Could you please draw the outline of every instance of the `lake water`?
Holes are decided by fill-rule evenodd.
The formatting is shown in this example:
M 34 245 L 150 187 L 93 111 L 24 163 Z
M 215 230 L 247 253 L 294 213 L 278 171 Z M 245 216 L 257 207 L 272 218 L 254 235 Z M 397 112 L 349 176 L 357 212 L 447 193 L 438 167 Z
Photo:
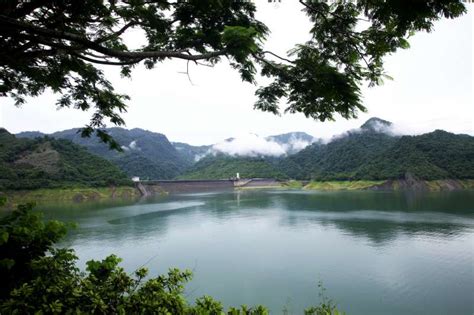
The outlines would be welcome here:
M 88 259 L 100 259 L 113 252 L 124 259 L 122 266 L 130 272 L 143 265 L 147 266 L 152 274 L 164 273 L 170 267 L 186 268 L 194 270 L 194 279 L 187 285 L 186 294 L 190 299 L 207 294 L 219 299 L 227 306 L 265 304 L 273 314 L 280 314 L 285 307 L 292 314 L 301 314 L 304 308 L 319 303 L 317 283 L 321 281 L 326 289 L 326 295 L 338 303 L 339 308 L 349 314 L 474 314 L 474 192 L 407 194 L 387 192 L 332 192 L 266 191 L 236 191 L 168 196 L 132 204 L 99 205 L 85 204 L 64 206 L 44 207 L 47 217 L 80 223 L 78 228 L 70 233 L 63 245 L 72 246 L 79 256 L 81 268 Z

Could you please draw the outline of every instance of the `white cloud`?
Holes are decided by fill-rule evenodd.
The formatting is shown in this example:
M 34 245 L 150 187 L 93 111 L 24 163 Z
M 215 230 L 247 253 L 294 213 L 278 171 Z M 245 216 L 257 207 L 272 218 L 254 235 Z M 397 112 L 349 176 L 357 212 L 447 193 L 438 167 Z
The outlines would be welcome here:
M 128 146 L 123 146 L 122 144 L 121 148 L 126 151 L 135 150 L 141 150 L 141 148 L 137 145 L 136 140 L 132 140 Z
M 295 153 L 302 150 L 303 149 L 312 143 L 312 142 L 299 138 L 294 135 L 292 135 L 289 140 L 288 144 L 282 144 L 282 148 L 288 153 Z
M 208 152 L 207 152 L 203 154 L 196 154 L 194 157 L 194 162 L 197 162 L 203 158 L 207 155 L 211 153 L 209 150 Z
M 391 134 L 395 133 L 394 132 L 393 125 L 394 124 L 388 125 L 378 121 L 376 121 L 371 123 L 371 128 L 376 132 Z
M 136 141 L 136 140 L 132 141 L 131 141 L 129 145 L 129 148 L 133 150 L 139 150 L 141 149 L 137 146 Z
M 231 155 L 248 156 L 281 156 L 286 154 L 286 151 L 283 146 L 273 141 L 268 140 L 255 134 L 243 134 L 239 136 L 216 144 L 212 146 L 212 152 L 219 153 L 223 153 Z

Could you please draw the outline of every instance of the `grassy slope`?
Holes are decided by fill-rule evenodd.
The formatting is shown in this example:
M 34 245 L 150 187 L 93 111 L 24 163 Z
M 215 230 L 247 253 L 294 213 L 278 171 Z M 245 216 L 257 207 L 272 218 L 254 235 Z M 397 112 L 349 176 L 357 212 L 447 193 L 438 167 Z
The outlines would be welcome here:
M 307 185 L 303 187 L 303 189 L 312 190 L 322 190 L 326 191 L 337 190 L 362 190 L 371 188 L 371 187 L 385 183 L 387 181 L 378 181 L 358 180 L 356 181 L 312 181 Z M 423 182 L 427 184 L 429 191 L 440 191 L 445 189 L 444 180 L 431 180 Z M 474 180 L 457 180 L 463 187 L 465 189 L 470 190 L 474 190 Z M 398 190 L 398 187 L 395 182 L 392 190 Z
M 30 202 L 45 203 L 43 202 L 70 201 L 86 201 L 108 199 L 132 199 L 140 197 L 139 191 L 135 187 L 121 186 L 119 187 L 103 187 L 85 188 L 81 187 L 73 188 L 64 188 L 44 189 L 12 191 L 6 191 L 1 193 L 6 196 L 7 196 L 9 205 L 15 205 L 21 203 Z
M 308 185 L 304 186 L 304 189 L 313 190 L 360 190 L 369 188 L 383 183 L 385 181 L 369 181 L 361 180 L 359 181 L 311 181 Z

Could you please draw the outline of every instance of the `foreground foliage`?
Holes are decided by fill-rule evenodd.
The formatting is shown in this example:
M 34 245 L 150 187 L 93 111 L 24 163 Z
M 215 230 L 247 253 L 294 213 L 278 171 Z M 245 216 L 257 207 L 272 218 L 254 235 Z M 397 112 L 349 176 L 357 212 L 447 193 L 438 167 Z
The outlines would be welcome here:
M 184 297 L 184 285 L 193 277 L 189 270 L 170 269 L 167 274 L 147 279 L 147 268 L 139 268 L 130 275 L 119 266 L 120 259 L 113 254 L 100 261 L 90 260 L 84 273 L 76 267 L 77 258 L 72 249 L 58 248 L 54 246 L 66 233 L 66 225 L 57 221 L 44 222 L 40 214 L 32 210 L 33 204 L 19 206 L 17 210 L 0 220 L 0 275 L 2 282 L 0 293 L 0 312 L 4 314 L 28 314 L 32 313 L 49 314 L 181 314 L 195 315 L 200 314 L 249 314 L 260 315 L 269 314 L 269 310 L 262 306 L 248 307 L 244 305 L 238 308 L 231 307 L 225 312 L 222 303 L 208 296 L 199 297 L 192 306 Z M 307 309 L 304 314 L 321 315 L 340 314 L 331 301 L 324 299 L 321 305 Z
M 352 118 L 365 109 L 361 101 L 361 85 L 366 82 L 370 85 L 380 84 L 385 77 L 383 57 L 409 47 L 408 38 L 418 31 L 431 31 L 434 21 L 443 18 L 455 18 L 467 11 L 461 0 L 424 1 L 328 1 L 300 0 L 298 4 L 312 23 L 307 41 L 297 44 L 285 57 L 264 49 L 264 41 L 270 30 L 255 18 L 256 6 L 250 1 L 218 0 L 198 0 L 178 1 L 156 0 L 104 1 L 100 0 L 32 1 L 5 0 L 0 7 L 0 96 L 10 96 L 18 106 L 25 102 L 26 96 L 38 96 L 48 88 L 61 95 L 55 105 L 93 111 L 90 123 L 83 130 L 83 135 L 88 136 L 95 130 L 100 139 L 116 148 L 120 147 L 104 129 L 107 120 L 116 125 L 124 125 L 121 115 L 126 109 L 127 96 L 116 92 L 98 65 L 120 66 L 122 76 L 130 76 L 132 68 L 143 62 L 144 66 L 149 69 L 169 59 L 180 59 L 197 64 L 203 62 L 212 66 L 225 58 L 233 69 L 238 71 L 243 81 L 256 83 L 257 70 L 270 84 L 257 88 L 255 108 L 277 114 L 281 112 L 302 113 L 307 117 L 323 121 L 333 119 L 337 113 L 345 118 Z M 145 35 L 144 40 L 133 47 L 127 45 L 125 39 L 131 29 Z M 287 107 L 283 110 L 279 108 L 281 98 L 286 100 Z

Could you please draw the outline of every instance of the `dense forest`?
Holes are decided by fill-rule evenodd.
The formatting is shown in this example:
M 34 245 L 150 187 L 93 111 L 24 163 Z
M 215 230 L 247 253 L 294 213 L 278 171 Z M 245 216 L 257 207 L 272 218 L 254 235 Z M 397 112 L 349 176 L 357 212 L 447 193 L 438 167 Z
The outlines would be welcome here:
M 228 178 L 236 173 L 256 175 L 251 177 L 283 178 L 323 180 L 373 180 L 400 179 L 405 177 L 407 173 L 420 179 L 463 179 L 474 178 L 474 137 L 467 135 L 458 135 L 439 130 L 418 136 L 397 136 L 391 132 L 391 122 L 376 118 L 371 118 L 358 129 L 349 131 L 342 135 L 335 137 L 327 143 L 317 141 L 299 152 L 278 158 L 268 157 L 252 158 L 235 156 L 231 157 L 211 157 L 199 162 L 189 171 L 180 177 L 185 178 Z M 260 172 L 252 172 L 258 168 L 262 168 Z
M 101 186 L 130 184 L 130 180 L 119 168 L 106 160 L 92 154 L 82 147 L 67 140 L 47 137 L 32 139 L 17 138 L 4 129 L 0 129 L 0 189 L 27 189 L 80 186 Z
M 47 136 L 59 139 L 66 139 L 84 147 L 90 152 L 108 160 L 115 164 L 130 177 L 134 176 L 138 176 L 142 178 L 159 179 L 171 179 L 182 173 L 191 163 L 186 156 L 180 154 L 168 140 L 165 135 L 137 128 L 129 130 L 121 128 L 107 128 L 107 132 L 121 145 L 122 151 L 110 150 L 108 146 L 95 137 L 85 138 L 81 136 L 77 129 L 72 129 L 56 132 Z M 40 136 L 44 135 L 36 132 L 25 132 L 17 135 L 20 137 L 34 138 Z
M 212 145 L 194 146 L 184 143 L 171 143 L 165 135 L 140 129 L 127 130 L 120 128 L 112 128 L 107 130 L 122 145 L 122 152 L 109 150 L 108 146 L 94 138 L 82 138 L 76 129 L 65 130 L 48 135 L 50 142 L 56 144 L 52 139 L 67 139 L 86 148 L 90 153 L 109 160 L 130 177 L 139 176 L 144 179 L 228 179 L 239 173 L 242 178 L 265 178 L 313 180 L 373 180 L 402 179 L 408 174 L 420 179 L 463 179 L 474 178 L 474 137 L 467 135 L 458 135 L 439 130 L 426 134 L 414 136 L 401 136 L 393 133 L 390 122 L 377 118 L 371 118 L 358 128 L 334 137 L 329 142 L 314 138 L 308 134 L 297 132 L 265 137 L 266 141 L 271 141 L 286 149 L 287 153 L 280 156 L 255 155 L 249 156 L 217 152 Z M 32 139 L 45 136 L 37 132 L 25 132 L 17 136 Z M 304 148 L 298 148 L 302 143 L 312 143 Z M 224 141 L 233 141 L 233 137 Z
M 407 172 L 419 178 L 428 180 L 433 179 L 455 178 L 459 179 L 474 178 L 474 138 L 466 135 L 456 135 L 440 130 L 419 136 L 408 136 L 396 137 L 368 131 L 349 134 L 342 138 L 334 140 L 326 145 L 313 145 L 295 155 L 288 158 L 282 162 L 282 167 L 290 177 L 323 180 L 358 180 L 365 179 L 372 180 L 395 179 L 403 178 Z
M 220 154 L 215 155 L 208 155 L 196 163 L 192 168 L 179 178 L 192 179 L 223 179 L 235 177 L 237 172 L 241 178 L 270 178 L 285 179 L 289 177 L 279 169 L 278 164 L 279 160 L 267 157 L 239 157 Z

